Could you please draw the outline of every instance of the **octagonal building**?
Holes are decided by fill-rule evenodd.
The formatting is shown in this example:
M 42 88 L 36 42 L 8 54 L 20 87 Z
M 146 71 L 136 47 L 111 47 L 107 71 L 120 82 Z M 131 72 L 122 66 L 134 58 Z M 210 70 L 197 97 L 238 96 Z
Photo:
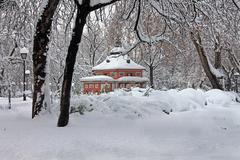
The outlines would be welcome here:
M 95 93 L 99 94 L 103 92 L 109 92 L 119 88 L 125 88 L 138 87 L 142 88 L 146 86 L 146 82 L 148 82 L 148 78 L 142 76 L 145 69 L 146 68 L 136 63 L 132 60 L 130 58 L 127 54 L 124 54 L 124 48 L 120 45 L 116 45 L 111 51 L 109 56 L 101 63 L 93 67 L 92 70 L 93 76 L 80 78 L 82 79 L 79 80 L 83 83 L 83 92 L 84 94 Z

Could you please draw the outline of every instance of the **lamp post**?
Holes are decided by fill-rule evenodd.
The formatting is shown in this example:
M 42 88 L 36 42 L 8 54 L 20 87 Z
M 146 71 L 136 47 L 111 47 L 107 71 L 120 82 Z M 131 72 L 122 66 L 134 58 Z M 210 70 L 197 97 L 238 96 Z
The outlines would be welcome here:
M 26 90 L 29 90 L 29 80 L 30 70 L 26 70 L 25 72 L 26 80 Z
M 9 109 L 11 109 L 11 83 L 9 83 L 8 86 L 8 95 L 9 105 Z
M 29 52 L 27 48 L 23 47 L 25 48 L 21 48 L 20 51 L 21 57 L 23 61 L 23 101 L 26 101 L 25 86 L 26 88 L 26 77 L 25 72 L 26 64 L 25 64 L 28 52 Z
M 235 74 L 234 72 L 235 82 L 235 90 L 238 94 L 238 80 L 239 82 L 238 78 L 240 77 L 240 75 L 237 71 Z

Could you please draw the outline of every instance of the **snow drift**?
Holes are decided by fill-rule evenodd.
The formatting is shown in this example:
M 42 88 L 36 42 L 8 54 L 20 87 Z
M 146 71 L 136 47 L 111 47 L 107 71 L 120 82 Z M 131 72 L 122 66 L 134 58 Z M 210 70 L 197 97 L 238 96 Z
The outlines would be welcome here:
M 208 107 L 209 104 L 213 105 L 217 105 L 227 107 L 230 105 L 239 101 L 239 97 L 236 93 L 230 92 L 226 92 L 219 90 L 213 90 L 207 91 L 191 89 L 192 88 L 185 89 L 180 91 L 176 90 L 161 91 L 157 90 L 151 90 L 148 97 L 143 95 L 148 91 L 146 89 L 132 88 L 131 91 L 125 91 L 120 89 L 113 92 L 107 94 L 95 95 L 87 95 L 73 96 L 71 102 L 71 112 L 78 112 L 82 114 L 85 112 L 97 112 L 99 113 L 117 116 L 122 116 L 128 118 L 135 118 L 146 117 L 152 115 L 170 114 L 172 112 L 176 112 L 189 111 L 194 109 L 198 109 Z

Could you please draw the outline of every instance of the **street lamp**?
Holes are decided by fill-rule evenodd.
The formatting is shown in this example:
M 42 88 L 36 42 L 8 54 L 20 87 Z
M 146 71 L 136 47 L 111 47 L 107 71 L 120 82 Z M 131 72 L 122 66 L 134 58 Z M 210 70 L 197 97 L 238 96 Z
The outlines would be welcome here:
M 29 52 L 27 48 L 24 47 L 20 49 L 21 59 L 22 57 L 23 63 L 23 101 L 26 101 L 26 97 L 25 90 L 26 85 L 25 72 L 26 64 L 25 64 L 28 52 Z

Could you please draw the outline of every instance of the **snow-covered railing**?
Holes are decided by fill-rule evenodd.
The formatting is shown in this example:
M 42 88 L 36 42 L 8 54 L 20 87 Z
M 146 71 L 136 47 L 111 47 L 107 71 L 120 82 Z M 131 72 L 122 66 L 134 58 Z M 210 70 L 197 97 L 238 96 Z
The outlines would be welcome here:
M 107 82 L 111 82 L 115 81 L 112 77 L 103 75 L 97 75 L 95 76 L 84 77 L 79 80 L 81 81 L 84 82 L 90 81 L 94 82 L 99 81 Z
M 125 77 L 121 77 L 115 81 L 122 82 L 145 82 L 149 81 L 149 79 L 145 77 L 141 77 L 131 76 L 123 76 Z
M 84 77 L 79 80 L 81 81 L 84 82 L 145 82 L 149 81 L 149 79 L 145 77 L 129 76 L 124 76 L 117 79 L 113 79 L 112 77 L 104 75 L 97 75 L 95 76 Z

